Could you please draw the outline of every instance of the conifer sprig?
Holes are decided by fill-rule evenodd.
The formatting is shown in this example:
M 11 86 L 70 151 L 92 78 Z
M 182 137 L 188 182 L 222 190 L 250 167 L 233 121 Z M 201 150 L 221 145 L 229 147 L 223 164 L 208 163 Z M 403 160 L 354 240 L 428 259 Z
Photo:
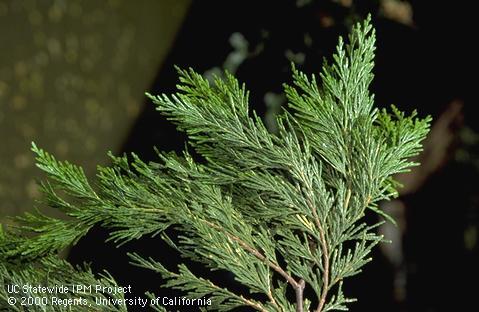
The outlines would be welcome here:
M 22 265 L 6 262 L 0 262 L 0 306 L 2 311 L 23 312 L 42 312 L 93 311 L 98 310 L 112 312 L 127 312 L 127 305 L 99 305 L 98 302 L 114 299 L 118 301 L 124 300 L 124 294 L 119 292 L 114 293 L 104 292 L 100 289 L 115 288 L 119 286 L 116 282 L 108 273 L 95 277 L 88 266 L 75 268 L 65 261 L 59 259 L 52 254 L 36 261 L 32 261 L 26 265 Z M 79 285 L 85 286 L 99 287 L 100 291 L 84 291 L 79 288 L 77 292 L 74 287 Z M 7 287 L 18 287 L 13 289 L 7 292 Z M 49 290 L 41 290 L 40 287 L 49 287 Z M 12 297 L 16 304 L 12 304 Z
M 374 231 L 380 223 L 369 225 L 362 220 L 368 209 L 387 217 L 378 207 L 378 202 L 395 196 L 397 184 L 392 176 L 415 165 L 409 158 L 420 152 L 422 140 L 428 132 L 430 118 L 418 119 L 415 113 L 408 117 L 393 106 L 392 113 L 374 108 L 374 97 L 369 91 L 372 74 L 375 44 L 374 32 L 368 19 L 353 28 L 347 45 L 341 39 L 331 64 L 325 63 L 319 80 L 293 68 L 293 85 L 284 85 L 289 107 L 278 118 L 278 134 L 271 134 L 254 111 L 250 111 L 246 88 L 229 74 L 210 82 L 192 70 L 179 70 L 180 80 L 177 94 L 155 96 L 147 94 L 157 106 L 158 111 L 187 133 L 190 146 L 204 159 L 198 162 L 187 150 L 182 154 L 158 153 L 159 161 L 146 164 L 133 154 L 131 159 L 112 156 L 112 167 L 99 167 L 96 184 L 89 183 L 80 167 L 59 160 L 33 145 L 38 165 L 50 178 L 42 187 L 47 204 L 64 212 L 69 218 L 64 220 L 48 217 L 38 212 L 18 218 L 20 234 L 33 231 L 34 235 L 0 240 L 0 258 L 10 264 L 20 257 L 24 261 L 39 261 L 76 242 L 96 223 L 111 230 L 110 239 L 118 244 L 147 235 L 158 235 L 183 257 L 204 264 L 206 269 L 232 271 L 236 282 L 250 288 L 251 295 L 238 294 L 195 273 L 183 264 L 171 272 L 156 260 L 131 254 L 132 264 L 157 272 L 166 280 L 165 286 L 179 289 L 192 298 L 210 296 L 213 304 L 206 309 L 225 311 L 244 305 L 259 311 L 314 311 L 318 312 L 344 310 L 353 299 L 344 297 L 342 285 L 348 277 L 358 274 L 370 258 L 371 249 L 384 239 Z M 306 299 L 304 289 L 311 289 L 314 295 Z M 167 228 L 174 228 L 179 235 L 173 237 Z

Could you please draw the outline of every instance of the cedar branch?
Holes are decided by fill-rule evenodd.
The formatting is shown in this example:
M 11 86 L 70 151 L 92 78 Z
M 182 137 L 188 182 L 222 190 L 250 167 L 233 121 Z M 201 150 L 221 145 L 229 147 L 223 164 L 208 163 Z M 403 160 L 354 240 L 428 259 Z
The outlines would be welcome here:
M 282 276 L 294 289 L 296 294 L 297 307 L 296 312 L 303 312 L 302 297 L 303 291 L 305 287 L 305 282 L 301 279 L 298 283 L 295 279 L 276 263 L 272 262 L 259 251 L 244 241 L 240 238 L 228 232 L 223 228 L 209 221 L 203 220 L 206 224 L 224 233 L 227 237 L 236 242 L 244 249 Z M 275 299 L 269 296 L 268 297 L 273 300 Z M 301 304 L 297 303 L 301 301 Z M 274 301 L 271 302 L 274 304 Z

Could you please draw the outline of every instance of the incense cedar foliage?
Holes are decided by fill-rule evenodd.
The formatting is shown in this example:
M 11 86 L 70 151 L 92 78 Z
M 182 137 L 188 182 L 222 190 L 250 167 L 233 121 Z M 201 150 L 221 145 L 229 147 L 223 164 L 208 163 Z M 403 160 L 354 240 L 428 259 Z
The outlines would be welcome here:
M 408 160 L 421 150 L 421 143 L 428 131 L 430 118 L 418 119 L 415 113 L 408 117 L 393 106 L 390 111 L 376 109 L 368 88 L 372 78 L 375 38 L 369 19 L 354 27 L 345 46 L 341 38 L 331 64 L 325 64 L 319 79 L 293 68 L 293 85 L 284 85 L 289 106 L 277 120 L 279 131 L 277 135 L 269 133 L 262 121 L 254 112 L 249 111 L 248 93 L 231 74 L 211 83 L 192 70 L 179 70 L 180 81 L 178 94 L 150 96 L 159 111 L 188 134 L 190 146 L 203 158 L 198 162 L 186 151 L 181 155 L 158 152 L 158 162 L 146 164 L 133 154 L 132 159 L 111 156 L 112 167 L 99 167 L 95 185 L 90 184 L 80 167 L 58 160 L 33 144 L 38 166 L 50 179 L 40 184 L 47 204 L 65 213 L 66 220 L 49 217 L 38 211 L 17 218 L 17 227 L 3 230 L 0 241 L 1 306 L 7 306 L 6 285 L 37 282 L 46 285 L 78 283 L 116 285 L 111 275 L 96 277 L 86 268 L 74 268 L 56 257 L 57 252 L 76 242 L 97 224 L 110 229 L 110 239 L 119 244 L 148 235 L 158 235 L 184 257 L 203 264 L 210 270 L 228 270 L 234 274 L 235 281 L 249 288 L 251 295 L 238 294 L 195 274 L 183 263 L 173 272 L 152 258 L 146 259 L 138 254 L 130 254 L 132 264 L 158 273 L 164 278 L 165 286 L 181 290 L 190 298 L 210 298 L 212 304 L 203 309 L 224 311 L 244 306 L 260 311 L 324 311 L 347 310 L 347 304 L 354 300 L 344 297 L 341 286 L 346 278 L 357 274 L 368 261 L 371 249 L 384 239 L 375 233 L 376 224 L 367 225 L 361 220 L 368 209 L 385 216 L 378 208 L 378 202 L 395 196 L 397 185 L 391 177 L 416 164 Z M 125 311 L 128 306 L 104 306 L 102 310 Z M 175 228 L 179 236 L 171 237 L 167 228 Z M 30 306 L 28 311 L 43 311 L 41 306 Z M 12 311 L 24 311 L 22 306 L 9 306 Z M 51 310 L 67 311 L 60 306 L 50 306 Z M 157 311 L 166 311 L 162 306 L 156 306 Z M 303 296 L 305 288 L 310 297 Z M 86 297 L 94 305 L 94 298 Z

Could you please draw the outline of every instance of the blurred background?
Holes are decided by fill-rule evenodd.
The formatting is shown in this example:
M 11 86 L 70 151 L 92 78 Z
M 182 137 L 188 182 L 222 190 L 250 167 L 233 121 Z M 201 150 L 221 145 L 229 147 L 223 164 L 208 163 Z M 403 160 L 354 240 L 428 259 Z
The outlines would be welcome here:
M 31 210 L 40 196 L 35 181 L 43 177 L 35 167 L 30 147 L 31 141 L 58 157 L 81 165 L 90 177 L 94 178 L 96 164 L 108 164 L 107 150 L 116 154 L 135 152 L 145 160 L 155 160 L 153 145 L 162 150 L 183 150 L 185 137 L 155 111 L 153 105 L 145 99 L 144 92 L 169 93 L 174 91 L 177 78 L 173 65 L 193 68 L 209 77 L 225 68 L 233 73 L 251 89 L 251 104 L 264 119 L 271 131 L 275 131 L 274 118 L 285 102 L 281 84 L 290 81 L 290 62 L 308 73 L 319 72 L 323 57 L 331 57 L 339 35 L 346 35 L 352 24 L 371 13 L 377 33 L 377 51 L 375 77 L 372 87 L 378 106 L 385 107 L 392 103 L 409 113 L 416 108 L 421 116 L 433 115 L 434 123 L 423 153 L 418 160 L 423 164 L 409 174 L 397 177 L 405 185 L 398 200 L 383 204 L 383 208 L 398 220 L 398 226 L 386 225 L 379 229 L 394 242 L 375 249 L 373 261 L 366 266 L 363 273 L 345 283 L 347 295 L 359 298 L 350 308 L 354 311 L 477 311 L 478 250 L 479 203 L 479 125 L 475 112 L 477 98 L 474 89 L 477 60 L 474 42 L 476 27 L 472 4 L 466 1 L 330 0 L 231 1 L 149 0 L 129 1 L 0 0 L 0 222 L 9 222 L 7 217 Z M 164 295 L 172 292 L 158 290 L 160 280 L 146 271 L 129 267 L 125 252 L 133 250 L 175 263 L 175 255 L 156 239 L 146 238 L 117 248 L 104 242 L 108 234 L 96 227 L 65 255 L 74 263 L 90 262 L 96 273 L 106 269 L 122 284 L 130 284 L 138 296 L 148 289 Z

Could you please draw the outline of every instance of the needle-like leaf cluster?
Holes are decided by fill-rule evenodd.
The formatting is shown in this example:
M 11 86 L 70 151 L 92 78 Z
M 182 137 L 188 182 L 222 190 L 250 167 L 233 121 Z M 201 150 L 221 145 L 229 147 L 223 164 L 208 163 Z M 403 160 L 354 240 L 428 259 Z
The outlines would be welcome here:
M 67 264 L 43 260 L 77 241 L 96 224 L 110 229 L 110 239 L 119 244 L 148 235 L 158 235 L 183 257 L 202 264 L 209 270 L 226 270 L 232 273 L 236 282 L 250 289 L 250 294 L 238 294 L 195 273 L 183 263 L 173 272 L 154 259 L 146 259 L 137 254 L 130 254 L 133 264 L 159 273 L 165 281 L 165 286 L 181 290 L 191 298 L 210 297 L 211 303 L 206 309 L 224 311 L 245 305 L 259 311 L 322 311 L 345 310 L 350 299 L 345 297 L 341 287 L 346 278 L 357 274 L 370 259 L 371 249 L 384 239 L 374 231 L 378 224 L 367 225 L 362 219 L 369 210 L 379 213 L 378 202 L 395 196 L 397 185 L 391 177 L 415 165 L 410 159 L 421 151 L 421 143 L 428 131 L 430 120 L 405 115 L 393 106 L 390 112 L 375 108 L 373 95 L 368 91 L 373 75 L 375 37 L 369 19 L 353 28 L 346 45 L 341 38 L 331 64 L 326 63 L 319 77 L 306 75 L 293 67 L 293 84 L 284 86 L 289 105 L 278 119 L 278 134 L 271 134 L 254 111 L 250 111 L 246 88 L 229 73 L 211 83 L 193 70 L 179 70 L 180 81 L 177 93 L 172 95 L 148 95 L 156 105 L 158 111 L 187 133 L 194 157 L 187 151 L 180 155 L 158 152 L 158 162 L 145 163 L 135 156 L 111 157 L 113 166 L 98 168 L 97 182 L 92 186 L 80 167 L 61 161 L 34 145 L 38 167 L 47 173 L 49 180 L 41 185 L 47 204 L 64 212 L 68 219 L 61 220 L 38 213 L 27 214 L 18 219 L 17 235 L 0 241 L 0 259 L 12 266 L 18 259 L 47 266 Z M 8 271 L 3 264 L 0 271 L 11 279 L 22 279 L 22 271 Z M 84 273 L 71 274 L 80 278 Z

